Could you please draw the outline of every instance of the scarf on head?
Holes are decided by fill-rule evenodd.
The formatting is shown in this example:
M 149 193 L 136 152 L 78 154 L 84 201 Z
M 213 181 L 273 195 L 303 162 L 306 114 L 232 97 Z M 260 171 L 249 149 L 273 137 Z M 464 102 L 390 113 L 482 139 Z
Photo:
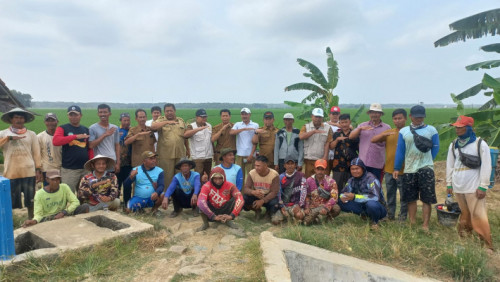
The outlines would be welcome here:
M 455 142 L 455 147 L 463 148 L 465 146 L 469 144 L 474 142 L 476 139 L 476 135 L 471 126 L 466 126 L 466 133 L 460 136 L 459 135 L 456 144 Z
M 11 132 L 15 133 L 16 134 L 23 134 L 27 132 L 27 128 L 25 127 L 24 127 L 21 129 L 13 128 L 15 127 L 11 126 L 9 128 Z

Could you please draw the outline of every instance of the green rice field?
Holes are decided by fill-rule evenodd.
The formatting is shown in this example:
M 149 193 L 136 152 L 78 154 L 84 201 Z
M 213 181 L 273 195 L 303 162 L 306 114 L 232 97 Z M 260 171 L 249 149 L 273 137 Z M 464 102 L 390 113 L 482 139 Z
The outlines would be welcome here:
M 433 125 L 448 123 L 457 116 L 455 108 L 429 108 L 427 111 L 426 123 Z M 27 128 L 38 133 L 44 130 L 45 126 L 43 122 L 43 118 L 46 113 L 51 112 L 56 113 L 60 120 L 60 124 L 67 123 L 66 109 L 29 109 L 40 115 L 36 117 L 33 122 L 27 124 Z M 263 113 L 267 111 L 273 111 L 275 118 L 275 126 L 280 128 L 284 126 L 282 118 L 285 113 L 290 112 L 297 116 L 301 110 L 292 109 L 252 109 L 252 120 L 262 125 L 262 121 Z M 92 124 L 98 121 L 97 110 L 89 109 L 82 109 L 83 113 L 81 123 L 88 127 Z M 111 123 L 119 125 L 119 115 L 123 112 L 127 112 L 132 116 L 131 126 L 135 126 L 135 109 L 125 109 L 113 110 L 110 119 Z M 188 122 L 194 121 L 196 109 L 178 109 L 176 114 Z M 219 109 L 207 109 L 208 117 L 208 122 L 213 125 L 220 123 L 219 114 Z M 382 117 L 384 122 L 392 126 L 391 114 L 394 109 L 384 109 L 386 114 Z M 240 121 L 239 113 L 240 109 L 230 109 L 232 114 L 232 122 Z M 350 108 L 348 109 L 342 109 L 342 113 L 350 113 L 352 117 L 358 109 Z M 299 128 L 308 121 L 302 120 L 296 119 L 294 126 Z M 364 111 L 357 122 L 368 121 L 368 115 Z M 444 159 L 444 152 L 448 146 L 441 146 L 441 150 L 438 159 Z M 0 130 L 7 128 L 7 124 L 0 122 Z M 150 119 L 150 114 L 149 109 L 145 109 L 148 114 L 148 119 Z M 409 108 L 405 109 L 409 112 Z M 467 110 L 472 111 L 472 109 Z

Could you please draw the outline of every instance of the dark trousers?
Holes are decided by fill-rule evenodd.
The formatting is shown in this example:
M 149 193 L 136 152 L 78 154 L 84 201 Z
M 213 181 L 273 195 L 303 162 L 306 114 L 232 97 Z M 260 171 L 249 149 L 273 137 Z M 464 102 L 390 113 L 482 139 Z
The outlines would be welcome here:
M 174 211 L 179 211 L 183 209 L 184 208 L 193 208 L 197 206 L 191 206 L 191 199 L 194 193 L 194 189 L 190 194 L 186 194 L 180 189 L 175 189 L 175 190 L 171 197 L 172 197 L 172 201 L 174 206 Z
M 212 212 L 216 215 L 231 215 L 231 214 L 234 209 L 235 204 L 236 202 L 234 197 L 228 201 L 220 208 L 216 208 L 211 205 L 210 201 L 207 201 L 208 206 Z M 213 221 L 211 220 L 209 219 L 209 221 Z
M 120 167 L 120 171 L 117 175 L 118 185 L 120 191 L 123 183 L 130 174 L 132 167 L 128 165 L 126 166 Z M 125 187 L 125 184 L 123 187 L 123 202 L 126 204 L 131 198 L 131 186 Z
M 384 175 L 383 172 L 383 169 L 382 169 L 371 167 L 366 166 L 366 170 L 369 172 L 370 172 L 375 175 L 376 179 L 377 178 L 381 183 Z
M 387 212 L 384 206 L 380 202 L 376 201 L 368 201 L 363 203 L 359 203 L 354 201 L 348 201 L 347 203 L 339 202 L 339 206 L 340 206 L 342 211 L 346 212 L 350 212 L 359 215 L 365 215 L 370 217 L 371 221 L 378 224 L 378 221 L 386 216 Z
M 277 196 L 268 202 L 263 204 L 263 208 L 264 206 L 268 212 L 272 215 L 274 215 L 279 208 L 278 207 L 279 201 Z M 246 211 L 250 210 L 254 210 L 252 206 L 255 201 L 259 200 L 256 196 L 243 195 L 245 204 L 244 203 L 244 208 Z
M 408 211 L 407 204 L 403 199 L 403 195 L 404 193 L 402 187 L 402 177 L 399 177 L 397 180 L 393 178 L 392 173 L 385 173 L 385 181 L 386 183 L 387 197 L 388 215 L 389 219 L 394 219 L 396 212 L 396 201 L 397 191 L 399 188 L 400 196 L 400 207 L 399 220 L 406 220 Z

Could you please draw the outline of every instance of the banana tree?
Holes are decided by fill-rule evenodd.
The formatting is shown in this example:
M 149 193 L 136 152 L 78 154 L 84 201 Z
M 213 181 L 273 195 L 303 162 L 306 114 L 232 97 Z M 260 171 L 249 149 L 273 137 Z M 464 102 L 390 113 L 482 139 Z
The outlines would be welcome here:
M 476 95 L 482 92 L 486 96 L 491 98 L 475 112 L 466 115 L 475 118 L 475 131 L 482 137 L 486 139 L 491 146 L 500 146 L 500 121 L 497 119 L 500 114 L 500 110 L 496 109 L 497 105 L 500 105 L 500 78 L 495 78 L 485 73 L 481 82 L 473 86 L 457 95 L 451 94 L 452 101 L 457 104 L 457 115 L 464 114 L 463 100 Z M 488 35 L 494 36 L 500 33 L 500 9 L 496 9 L 487 11 L 462 19 L 450 24 L 450 29 L 455 31 L 450 34 L 438 40 L 434 43 L 435 47 L 445 46 L 451 43 L 462 41 L 469 39 L 476 39 Z M 482 62 L 476 63 L 465 67 L 467 71 L 477 71 L 481 69 L 492 69 L 500 66 L 500 60 L 489 60 Z M 454 130 L 449 124 L 445 124 L 440 127 L 440 138 L 443 142 L 450 141 L 456 136 Z M 500 53 L 500 43 L 484 45 L 480 48 L 482 51 Z
M 287 91 L 302 90 L 311 91 L 309 95 L 308 95 L 300 102 L 285 101 L 285 104 L 294 107 L 300 107 L 303 111 L 299 117 L 300 118 L 306 118 L 310 115 L 313 108 L 319 107 L 328 112 L 330 106 L 338 106 L 339 98 L 337 95 L 333 94 L 333 91 L 337 86 L 339 78 L 339 72 L 337 63 L 329 46 L 326 48 L 327 62 L 327 74 L 326 78 L 319 68 L 310 62 L 300 58 L 297 59 L 298 64 L 309 71 L 303 74 L 305 77 L 309 78 L 316 83 L 304 82 L 296 83 L 288 86 L 283 90 Z

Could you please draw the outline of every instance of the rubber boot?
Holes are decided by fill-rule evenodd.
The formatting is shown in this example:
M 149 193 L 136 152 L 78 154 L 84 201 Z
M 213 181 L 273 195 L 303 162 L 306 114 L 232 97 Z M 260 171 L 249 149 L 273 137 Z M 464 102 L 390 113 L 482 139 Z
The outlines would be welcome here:
M 208 227 L 209 229 L 209 223 L 208 218 L 203 212 L 199 214 L 201 215 L 201 217 L 203 221 L 202 227 L 201 225 L 200 227 L 196 229 L 196 232 L 202 231 L 207 229 Z

